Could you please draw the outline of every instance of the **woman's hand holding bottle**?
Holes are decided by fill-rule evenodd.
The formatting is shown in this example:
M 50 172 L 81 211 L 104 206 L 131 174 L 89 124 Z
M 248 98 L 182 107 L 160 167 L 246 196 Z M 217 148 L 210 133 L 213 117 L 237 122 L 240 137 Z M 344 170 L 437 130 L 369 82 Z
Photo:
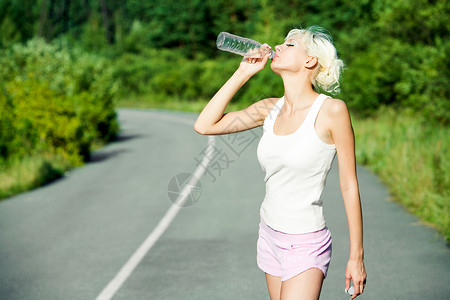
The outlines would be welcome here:
M 237 71 L 245 75 L 250 78 L 251 77 L 260 71 L 264 68 L 270 56 L 271 49 L 269 45 L 265 43 L 259 48 L 254 51 L 251 55 L 245 56 L 241 62 L 239 67 Z

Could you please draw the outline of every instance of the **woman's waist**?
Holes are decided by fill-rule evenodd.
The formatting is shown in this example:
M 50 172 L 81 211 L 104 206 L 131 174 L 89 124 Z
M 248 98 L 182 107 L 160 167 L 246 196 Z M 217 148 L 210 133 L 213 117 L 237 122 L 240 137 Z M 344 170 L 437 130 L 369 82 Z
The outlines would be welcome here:
M 301 233 L 289 233 L 277 230 L 268 225 L 267 224 L 261 215 L 260 226 L 260 231 L 261 231 L 268 235 L 273 239 L 278 241 L 282 243 L 296 243 L 301 244 L 320 243 L 324 240 L 330 238 L 331 234 L 329 230 L 326 226 L 324 222 L 311 227 L 309 231 Z

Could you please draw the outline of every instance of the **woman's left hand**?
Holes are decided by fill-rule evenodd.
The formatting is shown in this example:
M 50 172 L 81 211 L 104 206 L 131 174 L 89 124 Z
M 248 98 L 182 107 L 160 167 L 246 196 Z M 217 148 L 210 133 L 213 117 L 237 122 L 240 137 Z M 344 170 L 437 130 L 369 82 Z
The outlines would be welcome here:
M 349 290 L 350 284 L 350 280 L 352 280 L 353 284 L 355 290 L 351 298 L 352 299 L 356 298 L 359 295 L 363 293 L 365 288 L 367 275 L 366 272 L 363 259 L 349 259 L 346 270 L 345 277 L 346 278 L 345 285 L 345 291 Z

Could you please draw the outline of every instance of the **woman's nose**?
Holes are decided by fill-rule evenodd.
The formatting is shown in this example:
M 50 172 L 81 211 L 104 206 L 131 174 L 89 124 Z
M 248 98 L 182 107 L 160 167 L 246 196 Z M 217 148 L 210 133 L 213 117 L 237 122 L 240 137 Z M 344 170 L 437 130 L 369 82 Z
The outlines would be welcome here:
M 275 48 L 276 51 L 281 51 L 281 45 L 276 45 Z

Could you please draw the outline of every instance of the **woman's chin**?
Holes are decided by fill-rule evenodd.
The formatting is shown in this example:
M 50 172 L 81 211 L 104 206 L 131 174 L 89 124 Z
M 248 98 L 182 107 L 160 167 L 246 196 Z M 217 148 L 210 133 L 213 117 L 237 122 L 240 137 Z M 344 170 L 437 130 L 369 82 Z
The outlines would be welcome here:
M 271 69 L 275 74 L 280 75 L 279 70 L 280 72 L 279 67 L 278 69 L 275 63 L 275 67 L 273 63 L 270 65 Z

